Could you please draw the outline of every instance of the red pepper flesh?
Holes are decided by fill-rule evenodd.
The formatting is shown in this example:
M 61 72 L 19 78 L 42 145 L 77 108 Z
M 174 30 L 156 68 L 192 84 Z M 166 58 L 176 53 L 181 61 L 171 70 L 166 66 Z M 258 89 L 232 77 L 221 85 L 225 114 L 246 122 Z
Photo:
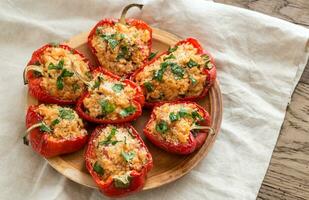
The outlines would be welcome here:
M 123 83 L 130 86 L 136 90 L 133 100 L 134 106 L 135 104 L 136 109 L 134 113 L 126 117 L 117 119 L 116 120 L 106 119 L 100 119 L 93 117 L 92 117 L 84 111 L 84 108 L 83 103 L 84 99 L 88 97 L 91 94 L 88 92 L 84 93 L 77 101 L 76 110 L 80 117 L 88 121 L 101 124 L 107 124 L 107 123 L 111 124 L 115 124 L 129 122 L 134 120 L 138 118 L 142 113 L 142 108 L 144 104 L 145 99 L 141 89 L 138 85 L 130 80 L 126 79 L 122 80 L 122 84 Z M 100 73 L 101 73 L 114 79 L 118 81 L 121 79 L 120 77 L 115 75 L 107 70 L 101 67 L 99 67 L 94 70 L 93 71 L 93 75 Z
M 198 50 L 197 53 L 203 55 L 208 55 L 213 67 L 209 69 L 204 68 L 204 72 L 207 76 L 206 83 L 203 90 L 200 95 L 181 98 L 176 99 L 171 101 L 164 101 L 150 102 L 146 101 L 145 104 L 146 107 L 151 107 L 155 106 L 159 104 L 171 102 L 176 101 L 191 101 L 199 99 L 201 99 L 206 96 L 209 89 L 214 83 L 216 79 L 216 69 L 213 57 L 205 50 L 202 47 L 196 39 L 192 38 L 188 38 L 179 42 L 174 46 L 178 46 L 182 44 L 188 43 L 190 44 Z M 134 82 L 138 73 L 144 70 L 144 68 L 150 65 L 160 58 L 160 57 L 164 55 L 168 55 L 170 53 L 167 51 L 165 51 L 155 57 L 155 58 L 148 62 L 140 68 L 133 74 L 132 74 L 131 78 Z M 140 86 L 145 90 L 144 86 Z
M 111 176 L 105 181 L 101 180 L 99 175 L 94 171 L 90 159 L 94 159 L 96 156 L 94 152 L 95 147 L 93 141 L 100 133 L 100 131 L 108 125 L 100 125 L 95 129 L 91 135 L 88 145 L 87 149 L 84 156 L 85 156 L 86 167 L 89 172 L 93 178 L 99 189 L 102 193 L 108 196 L 113 197 L 122 197 L 127 195 L 141 190 L 144 186 L 147 174 L 153 167 L 153 162 L 151 154 L 148 151 L 147 157 L 149 161 L 145 164 L 140 172 L 136 171 L 132 171 L 130 174 L 131 178 L 130 185 L 126 188 L 119 188 L 115 187 L 113 179 Z M 129 128 L 132 132 L 132 136 L 139 141 L 146 150 L 147 148 L 140 136 L 131 124 L 123 124 L 121 125 L 116 125 L 116 127 L 122 127 Z
M 88 140 L 88 135 L 86 135 L 70 139 L 54 139 L 56 138 L 51 139 L 48 133 L 43 132 L 38 129 L 40 128 L 36 128 L 32 130 L 31 130 L 28 136 L 29 136 L 29 140 L 30 144 L 34 151 L 47 158 L 52 157 L 77 151 L 83 147 L 84 147 Z M 28 108 L 28 109 L 26 117 L 26 127 L 28 128 L 35 124 L 39 123 L 43 120 L 42 116 L 35 112 L 38 106 L 37 105 L 33 105 Z
M 35 77 L 32 71 L 28 71 L 26 75 L 26 79 L 28 80 L 29 91 L 30 95 L 39 100 L 40 102 L 45 103 L 64 105 L 75 104 L 76 102 L 77 101 L 63 99 L 50 95 L 47 90 L 46 90 L 40 86 L 41 80 L 42 82 L 42 77 Z M 54 46 L 51 44 L 46 44 L 37 50 L 33 52 L 31 59 L 26 66 L 30 65 L 34 65 L 39 62 L 40 63 L 42 63 L 41 58 L 41 56 L 46 49 Z M 56 47 L 59 47 L 70 51 L 81 56 L 83 59 L 88 65 L 90 70 L 94 69 L 93 68 L 88 59 L 84 57 L 85 56 L 78 51 L 68 46 L 68 45 L 61 44 Z
M 177 143 L 177 144 L 163 140 L 161 140 L 152 133 L 149 127 L 149 126 L 152 122 L 156 120 L 156 116 L 154 112 L 152 112 L 149 120 L 143 131 L 147 139 L 148 139 L 155 145 L 163 149 L 168 152 L 178 154 L 184 155 L 189 154 L 200 148 L 204 143 L 208 135 L 208 131 L 206 130 L 201 130 L 196 134 L 198 135 L 194 136 L 191 131 L 189 137 L 189 138 L 187 143 L 181 144 L 183 143 Z M 199 125 L 204 126 L 210 126 L 211 119 L 209 114 L 204 108 L 197 104 L 193 102 L 184 101 L 186 102 L 184 102 L 180 101 L 176 101 L 178 102 L 167 103 L 171 105 L 180 104 L 194 104 L 195 107 L 202 113 L 203 113 L 202 117 L 204 120 L 200 122 L 199 121 Z M 153 110 L 157 107 L 162 106 L 160 105 L 156 105 Z

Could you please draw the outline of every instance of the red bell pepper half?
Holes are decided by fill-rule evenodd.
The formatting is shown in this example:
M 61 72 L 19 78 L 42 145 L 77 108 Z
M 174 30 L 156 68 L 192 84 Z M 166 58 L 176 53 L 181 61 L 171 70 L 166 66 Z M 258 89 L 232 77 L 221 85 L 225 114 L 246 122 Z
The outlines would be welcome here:
M 142 67 L 137 70 L 134 74 L 132 74 L 131 78 L 134 82 L 138 82 L 137 80 L 137 76 L 150 65 L 159 60 L 163 57 L 165 62 L 170 58 L 175 58 L 172 53 L 177 50 L 178 46 L 185 44 L 190 44 L 197 50 L 197 54 L 202 56 L 205 60 L 205 65 L 204 65 L 202 73 L 206 75 L 206 79 L 203 86 L 203 90 L 200 94 L 192 96 L 179 97 L 179 98 L 171 100 L 159 100 L 151 101 L 146 98 L 145 106 L 152 107 L 159 104 L 171 102 L 176 101 L 189 101 L 193 100 L 200 99 L 206 96 L 209 89 L 214 83 L 216 79 L 216 69 L 213 57 L 205 50 L 204 50 L 200 44 L 196 39 L 192 38 L 187 38 L 187 39 L 177 42 L 173 48 L 171 47 L 166 51 L 158 55 L 153 59 L 148 62 Z M 143 84 L 141 86 L 146 96 L 148 92 L 150 92 L 157 90 L 153 86 L 148 83 L 150 85 Z M 199 65 L 190 59 L 190 61 L 187 65 L 191 64 L 190 68 L 194 67 Z M 173 73 L 176 74 L 183 71 L 176 71 L 180 69 L 175 66 Z M 195 80 L 189 78 L 188 82 L 193 83 L 193 85 Z M 168 83 L 160 82 L 165 85 L 162 87 L 168 87 Z M 157 79 L 154 76 L 153 80 Z M 163 74 L 160 78 L 162 79 Z M 164 57 L 168 55 L 168 57 Z M 176 66 L 178 65 L 173 65 Z
M 111 35 L 101 35 L 101 38 L 106 41 L 111 45 L 113 50 L 117 48 L 114 48 L 119 45 L 120 47 L 119 54 L 114 58 L 113 63 L 117 63 L 109 67 L 105 62 L 101 62 L 97 55 L 98 51 L 92 41 L 95 36 L 102 33 L 98 33 L 98 28 L 105 26 L 114 27 L 118 23 L 125 25 L 129 27 L 134 27 L 139 30 L 144 30 L 149 32 L 150 38 L 147 43 L 147 47 L 148 53 L 144 56 L 144 60 L 142 60 L 142 66 L 146 62 L 151 52 L 152 42 L 152 30 L 148 24 L 142 20 L 129 18 L 130 19 L 125 18 L 127 12 L 130 8 L 135 7 L 142 9 L 143 5 L 139 4 L 130 4 L 124 8 L 121 15 L 120 19 L 107 18 L 99 21 L 91 31 L 88 37 L 88 45 L 94 56 L 96 57 L 97 61 L 100 65 L 105 67 L 114 73 L 120 76 L 125 76 L 127 77 L 133 73 L 135 69 L 132 69 L 126 72 L 118 72 L 117 69 L 120 65 L 124 65 L 124 68 L 128 68 L 119 60 L 122 58 L 126 60 L 130 60 L 130 54 L 131 56 L 130 48 L 134 46 L 139 46 L 135 44 L 132 45 L 126 44 L 128 46 L 122 46 L 121 42 L 126 33 L 118 32 Z M 145 50 L 145 47 L 140 47 L 139 52 Z M 113 38 L 118 34 L 123 36 L 119 38 Z M 141 66 L 135 66 L 138 68 Z M 109 54 L 111 52 L 106 52 Z M 108 48 L 105 49 L 108 51 Z
M 98 78 L 94 81 L 93 79 L 94 84 L 88 82 L 88 91 L 79 98 L 76 106 L 76 110 L 80 117 L 88 121 L 101 124 L 115 124 L 129 122 L 134 120 L 138 118 L 142 113 L 142 108 L 144 104 L 144 96 L 140 87 L 135 83 L 130 80 L 121 78 L 113 74 L 107 70 L 101 67 L 99 67 L 92 71 L 92 76 Z M 98 79 L 100 76 L 100 74 L 104 75 L 117 82 L 113 86 L 121 85 L 120 90 L 122 90 L 126 87 L 130 87 L 134 90 L 135 94 L 131 97 L 132 101 L 131 102 L 133 106 L 128 107 L 128 109 L 123 110 L 124 114 L 120 113 L 120 115 L 117 119 L 113 119 L 97 117 L 90 116 L 90 114 L 86 110 L 84 104 L 84 100 L 92 95 L 96 89 L 100 87 L 101 84 L 104 84 L 104 78 Z M 108 112 L 115 110 L 115 106 L 106 104 L 100 105 L 104 108 L 105 107 Z M 114 93 L 114 94 L 118 92 L 116 87 L 112 89 L 116 91 L 110 91 Z M 97 83 L 97 88 L 94 87 Z M 117 97 L 120 98 L 122 97 Z
M 91 71 L 93 68 L 88 59 L 84 57 L 85 56 L 78 51 L 64 44 L 57 45 L 53 44 L 47 44 L 33 52 L 31 59 L 28 63 L 26 68 L 25 68 L 23 76 L 25 86 L 27 84 L 28 84 L 29 90 L 30 95 L 39 100 L 40 102 L 45 103 L 52 103 L 62 105 L 76 104 L 76 100 L 64 99 L 51 95 L 47 90 L 41 87 L 42 77 L 43 76 L 40 76 L 41 71 L 36 71 L 39 69 L 36 66 L 43 64 L 41 57 L 46 49 L 48 48 L 57 47 L 62 48 L 71 52 L 71 53 L 79 55 L 88 66 Z
M 37 105 L 33 105 L 28 108 L 26 117 L 26 121 L 27 133 L 24 137 L 24 144 L 29 146 L 29 142 L 34 151 L 47 158 L 69 153 L 75 152 L 84 147 L 88 140 L 88 133 L 77 137 L 73 137 L 68 139 L 64 138 L 57 138 L 53 137 L 53 130 L 47 125 L 43 121 L 43 117 L 36 111 L 38 107 Z M 69 116 L 65 116 L 65 112 L 62 114 L 65 118 Z M 53 123 L 55 124 L 57 120 Z M 62 119 L 57 119 L 60 120 Z
M 143 141 L 135 129 L 130 124 L 123 124 L 121 125 L 101 125 L 96 128 L 91 135 L 85 155 L 85 161 L 87 169 L 93 178 L 99 189 L 105 195 L 112 197 L 121 197 L 140 190 L 144 187 L 147 174 L 153 167 L 153 162 L 152 157 Z M 141 158 L 141 154 L 145 159 L 137 171 L 133 165 L 139 161 L 134 160 L 134 157 Z M 117 141 L 117 135 L 122 127 L 127 130 L 122 137 L 125 138 L 124 141 Z M 103 131 L 111 130 L 102 142 L 99 138 L 101 134 L 107 134 Z M 129 137 L 138 142 L 138 146 L 132 147 L 132 140 L 128 146 Z M 99 159 L 105 159 L 106 167 L 100 164 Z M 124 152 L 124 150 L 128 151 L 128 149 L 133 148 L 135 152 Z M 116 160 L 111 160 L 115 156 L 119 155 Z M 123 169 L 130 170 L 123 172 L 118 172 Z M 110 153 L 109 148 L 114 148 Z M 103 148 L 98 151 L 101 145 Z M 115 169 L 115 171 L 111 171 L 111 169 Z
M 209 128 L 211 119 L 207 111 L 199 105 L 193 102 L 179 102 L 167 103 L 160 105 L 154 107 L 149 120 L 143 131 L 146 137 L 155 145 L 165 150 L 165 151 L 177 154 L 189 154 L 200 148 L 204 143 L 209 133 L 213 135 L 214 131 L 210 126 Z

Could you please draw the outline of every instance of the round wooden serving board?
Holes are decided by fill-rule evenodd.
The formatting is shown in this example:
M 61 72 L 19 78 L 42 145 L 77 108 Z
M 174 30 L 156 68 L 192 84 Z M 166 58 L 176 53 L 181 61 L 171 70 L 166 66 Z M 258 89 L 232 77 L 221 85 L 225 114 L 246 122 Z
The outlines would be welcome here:
M 176 180 L 186 174 L 194 167 L 207 155 L 217 136 L 220 128 L 222 117 L 222 101 L 221 94 L 218 82 L 216 82 L 209 91 L 209 95 L 198 103 L 207 109 L 206 110 L 210 113 L 212 120 L 211 126 L 215 129 L 215 133 L 213 135 L 209 135 L 203 146 L 197 151 L 187 156 L 181 156 L 168 153 L 152 145 L 143 135 L 142 129 L 148 120 L 150 115 L 149 111 L 144 109 L 142 116 L 132 123 L 133 125 L 142 136 L 154 159 L 154 167 L 148 174 L 147 180 L 143 190 L 146 190 L 158 187 Z M 85 168 L 83 156 L 85 148 L 80 151 L 70 154 L 47 159 L 50 165 L 60 173 L 73 181 L 85 186 L 96 188 L 96 186 L 90 175 Z M 169 46 L 173 45 L 178 41 L 182 39 L 172 34 L 159 29 L 153 28 L 153 52 L 157 51 L 161 52 L 166 50 Z M 88 48 L 86 43 L 89 32 L 86 32 L 78 35 L 69 40 L 67 44 L 83 53 L 95 65 L 95 59 Z M 28 105 L 39 103 L 28 94 Z

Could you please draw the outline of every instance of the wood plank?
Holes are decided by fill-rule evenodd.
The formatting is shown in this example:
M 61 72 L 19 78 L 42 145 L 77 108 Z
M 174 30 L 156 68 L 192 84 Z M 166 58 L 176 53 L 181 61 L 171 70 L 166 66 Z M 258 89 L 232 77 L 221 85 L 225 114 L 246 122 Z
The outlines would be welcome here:
M 309 123 L 309 84 L 299 83 L 292 97 L 293 101 L 289 105 L 287 112 L 276 147 L 273 153 L 272 159 L 266 176 L 265 177 L 257 199 L 296 199 L 302 200 L 309 199 Z
M 259 192 L 257 199 L 262 200 L 284 199 L 287 200 L 309 200 L 309 116 L 309 61 L 292 97 L 290 105 L 288 107 L 286 116 L 267 172 Z M 254 10 L 260 12 L 289 21 L 309 28 L 309 0 L 220 0 L 214 0 L 214 1 Z

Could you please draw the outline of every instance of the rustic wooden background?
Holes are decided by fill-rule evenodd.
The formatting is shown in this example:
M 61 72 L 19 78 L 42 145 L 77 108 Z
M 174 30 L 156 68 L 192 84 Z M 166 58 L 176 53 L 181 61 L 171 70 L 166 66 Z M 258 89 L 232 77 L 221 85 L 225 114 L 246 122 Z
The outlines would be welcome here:
M 293 94 L 291 102 L 288 107 L 287 111 L 277 144 L 274 150 L 269 168 L 265 177 L 257 198 L 259 200 L 274 200 L 278 199 L 287 200 L 309 200 L 309 63 L 308 62 L 305 70 Z M 280 18 L 305 27 L 309 29 L 309 0 L 213 0 L 216 2 L 237 6 L 256 11 Z

